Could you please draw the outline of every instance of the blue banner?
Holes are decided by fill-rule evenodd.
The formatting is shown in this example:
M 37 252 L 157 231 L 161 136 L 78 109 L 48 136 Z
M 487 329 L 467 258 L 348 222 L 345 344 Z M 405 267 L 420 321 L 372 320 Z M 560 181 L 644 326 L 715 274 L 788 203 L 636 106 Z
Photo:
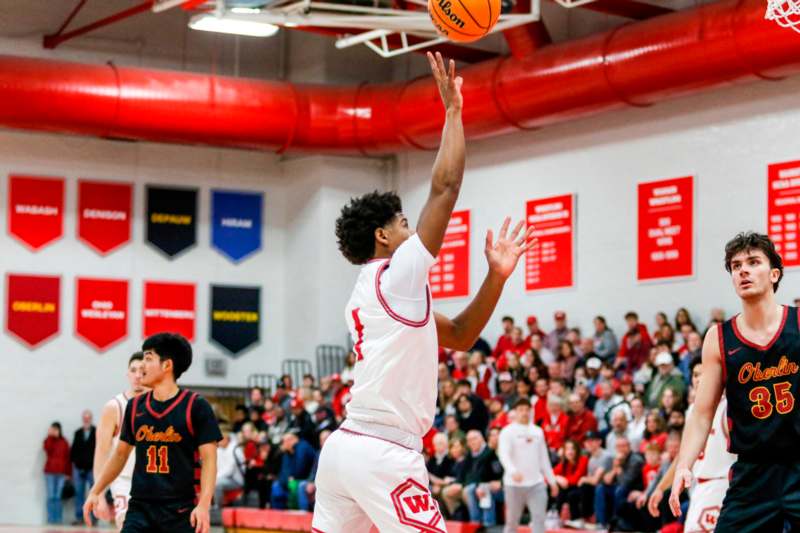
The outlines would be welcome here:
M 262 227 L 263 193 L 256 193 L 212 190 L 211 207 L 211 245 L 234 262 L 239 262 L 254 252 L 260 250 L 262 242 Z

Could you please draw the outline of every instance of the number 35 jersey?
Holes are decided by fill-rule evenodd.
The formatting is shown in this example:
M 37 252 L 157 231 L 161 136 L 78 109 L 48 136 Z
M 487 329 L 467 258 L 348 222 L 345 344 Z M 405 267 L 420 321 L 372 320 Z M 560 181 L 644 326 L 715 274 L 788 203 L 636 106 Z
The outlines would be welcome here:
M 156 401 L 151 391 L 130 400 L 126 408 L 120 439 L 135 447 L 136 459 L 132 481 L 131 498 L 138 500 L 195 500 L 200 469 L 198 449 L 201 445 L 221 440 L 221 434 L 214 414 L 210 404 L 196 393 L 186 390 L 179 389 L 178 394 L 164 402 Z
M 742 460 L 760 462 L 778 462 L 787 456 L 796 458 L 800 453 L 797 446 L 800 441 L 800 411 L 796 405 L 800 387 L 800 333 L 797 308 L 785 306 L 780 327 L 769 343 L 762 346 L 746 339 L 737 328 L 735 317 L 718 327 L 724 378 L 728 402 L 729 452 L 740 454 Z

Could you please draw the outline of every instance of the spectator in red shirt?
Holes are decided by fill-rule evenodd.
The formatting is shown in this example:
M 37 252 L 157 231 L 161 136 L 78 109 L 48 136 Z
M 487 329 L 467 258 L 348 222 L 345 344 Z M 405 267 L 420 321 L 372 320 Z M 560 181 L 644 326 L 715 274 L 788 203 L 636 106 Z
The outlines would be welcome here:
M 547 397 L 547 414 L 539 423 L 544 433 L 546 442 L 551 451 L 557 451 L 563 446 L 565 439 L 568 421 L 568 417 L 563 411 L 562 399 L 556 395 L 551 393 Z
M 499 338 L 491 355 L 497 360 L 504 352 L 512 347 L 511 340 L 511 333 L 514 327 L 514 319 L 509 316 L 504 316 L 502 319 L 503 334 Z
M 646 418 L 645 429 L 640 446 L 640 452 L 644 453 L 651 444 L 657 445 L 662 451 L 666 444 L 667 435 L 666 428 L 666 422 L 657 411 L 649 413 Z
M 539 326 L 537 316 L 531 315 L 527 317 L 527 324 L 529 332 L 525 340 L 530 347 L 531 345 L 532 336 L 537 335 L 541 338 L 545 338 L 546 334 Z
M 63 520 L 62 493 L 65 481 L 72 474 L 72 465 L 70 457 L 70 445 L 63 436 L 60 422 L 54 422 L 48 429 L 47 437 L 44 441 L 43 446 L 46 456 L 44 468 L 47 502 L 46 507 L 48 524 L 61 524 Z
M 547 414 L 547 396 L 549 389 L 549 380 L 540 376 L 534 383 L 534 395 L 531 401 L 536 403 L 533 406 L 533 411 L 534 413 L 533 420 L 536 421 L 543 419 Z
M 589 432 L 596 432 L 598 424 L 594 414 L 585 407 L 584 400 L 576 393 L 572 393 L 569 397 L 569 405 L 570 413 L 566 431 L 566 438 L 575 441 L 582 447 L 586 437 Z
M 504 410 L 504 402 L 502 397 L 498 397 L 496 396 L 490 400 L 489 404 L 490 420 L 489 429 L 496 428 L 501 429 L 509 424 L 510 422 L 508 415 L 508 411 Z
M 499 372 L 505 371 L 509 369 L 509 358 L 515 356 L 517 360 L 526 352 L 529 347 L 527 343 L 523 337 L 521 328 L 517 327 L 513 327 L 505 350 L 500 353 L 496 361 L 496 366 Z
M 557 509 L 561 509 L 565 502 L 569 505 L 571 519 L 576 519 L 582 516 L 581 507 L 581 489 L 578 484 L 580 479 L 587 475 L 589 458 L 581 453 L 579 444 L 573 440 L 566 440 L 562 460 L 554 467 L 553 472 L 560 490 L 557 499 Z
M 640 323 L 637 314 L 631 311 L 626 314 L 625 317 L 628 329 L 622 340 L 619 354 L 614 365 L 616 370 L 623 367 L 630 373 L 635 372 L 647 360 L 652 344 L 649 334 L 645 325 Z

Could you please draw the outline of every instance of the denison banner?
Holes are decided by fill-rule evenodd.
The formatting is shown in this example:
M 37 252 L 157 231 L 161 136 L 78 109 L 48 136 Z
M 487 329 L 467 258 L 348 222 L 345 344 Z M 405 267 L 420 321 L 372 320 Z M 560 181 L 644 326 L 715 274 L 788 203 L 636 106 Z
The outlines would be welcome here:
M 79 180 L 78 185 L 78 226 L 77 230 L 78 238 L 91 248 L 100 254 L 105 255 L 128 243 L 131 237 L 133 185 L 128 183 L 103 182 L 99 181 Z
M 60 309 L 60 277 L 54 276 L 8 274 L 6 278 L 6 330 L 30 348 L 35 348 L 59 333 Z
M 452 213 L 436 263 L 431 269 L 429 276 L 429 283 L 433 299 L 443 298 L 462 297 L 469 295 L 469 261 L 470 239 L 470 210 L 460 210 Z
M 144 286 L 143 336 L 148 337 L 156 333 L 165 332 L 179 333 L 192 342 L 195 336 L 196 300 L 196 289 L 194 284 L 188 283 L 145 281 Z
M 792 161 L 768 165 L 768 206 L 767 210 L 768 224 L 768 234 L 774 243 L 778 252 L 781 256 L 785 267 L 795 267 L 800 265 L 800 257 L 797 252 L 800 241 L 798 230 L 798 222 L 800 218 L 800 161 Z
M 526 225 L 534 227 L 533 235 L 538 241 L 526 254 L 525 267 L 525 287 L 527 291 L 532 291 L 548 289 L 569 288 L 574 285 L 575 223 L 575 193 L 553 197 L 531 200 L 526 203 Z
M 211 191 L 211 213 L 212 217 L 211 232 L 211 242 L 213 247 L 235 263 L 239 262 L 261 249 L 263 193 L 255 193 L 216 190 Z
M 694 274 L 694 229 L 693 225 L 694 211 L 694 178 L 690 176 L 638 184 L 638 232 L 637 281 L 690 277 Z
M 171 259 L 195 245 L 197 229 L 197 189 L 152 186 L 148 185 L 146 189 L 147 206 L 146 211 L 146 240 L 165 254 Z
M 125 280 L 76 278 L 76 287 L 75 333 L 80 338 L 100 352 L 105 351 L 118 342 L 127 337 L 128 329 L 129 282 Z
M 243 287 L 220 285 L 211 285 L 211 339 L 226 350 L 232 355 L 236 356 L 259 341 L 261 317 L 260 308 L 260 287 Z
M 8 210 L 8 230 L 10 234 L 32 250 L 36 251 L 60 238 L 63 233 L 63 215 L 65 188 L 64 178 L 52 178 L 16 175 L 11 175 L 9 179 Z

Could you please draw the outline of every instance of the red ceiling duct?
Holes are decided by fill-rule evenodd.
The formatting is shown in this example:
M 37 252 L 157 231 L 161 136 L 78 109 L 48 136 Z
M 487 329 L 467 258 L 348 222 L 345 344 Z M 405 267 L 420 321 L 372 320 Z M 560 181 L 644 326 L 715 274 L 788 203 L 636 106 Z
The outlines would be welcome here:
M 340 87 L 238 79 L 189 73 L 79 64 L 49 60 L 0 56 L 0 126 L 162 142 L 188 143 L 284 151 L 383 154 L 414 148 L 435 148 L 438 143 L 443 115 L 436 88 L 429 77 L 393 84 L 367 84 Z M 522 59 L 508 58 L 489 60 L 464 69 L 464 125 L 468 138 L 488 137 L 521 129 L 535 128 L 623 106 L 646 106 L 671 97 L 729 83 L 778 78 L 800 72 L 800 35 L 764 20 L 764 0 L 727 0 L 630 24 L 596 36 L 544 47 Z

